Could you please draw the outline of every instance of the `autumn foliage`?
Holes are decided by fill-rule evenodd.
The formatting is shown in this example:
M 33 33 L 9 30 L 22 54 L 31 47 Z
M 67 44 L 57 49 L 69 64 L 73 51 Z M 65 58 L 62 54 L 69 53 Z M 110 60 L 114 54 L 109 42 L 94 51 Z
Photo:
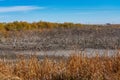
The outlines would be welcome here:
M 0 30 L 12 31 L 17 30 L 17 31 L 22 30 L 37 30 L 35 29 L 39 30 L 38 29 L 48 28 L 52 28 L 63 27 L 67 28 L 72 27 L 76 27 L 74 26 L 79 27 L 83 26 L 81 24 L 67 23 L 68 22 L 62 23 L 58 23 L 46 22 L 42 22 L 44 21 L 30 23 L 21 21 L 20 22 L 16 21 L 15 22 L 5 23 L 0 23 Z

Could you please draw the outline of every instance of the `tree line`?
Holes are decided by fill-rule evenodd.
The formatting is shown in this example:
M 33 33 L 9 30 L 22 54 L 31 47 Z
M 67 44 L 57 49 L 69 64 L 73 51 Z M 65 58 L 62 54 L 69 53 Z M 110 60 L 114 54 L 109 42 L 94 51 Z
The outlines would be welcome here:
M 45 29 L 60 28 L 72 28 L 77 27 L 87 29 L 93 29 L 97 30 L 110 28 L 111 29 L 116 28 L 120 28 L 120 24 L 102 24 L 104 25 L 100 24 L 102 25 L 94 24 L 87 24 L 73 23 L 68 22 L 60 23 L 47 22 L 43 21 L 28 23 L 30 22 L 20 21 L 13 21 L 15 22 L 4 23 L 0 23 L 0 31 L 14 31 L 29 30 L 38 30 Z
M 24 30 L 36 30 L 48 28 L 56 28 L 60 27 L 65 28 L 76 27 L 80 27 L 83 25 L 81 24 L 77 24 L 65 22 L 66 23 L 59 23 L 45 22 L 43 21 L 30 23 L 21 21 L 20 22 L 17 21 L 6 23 L 0 23 L 0 30 L 11 31 L 17 30 L 15 31 Z

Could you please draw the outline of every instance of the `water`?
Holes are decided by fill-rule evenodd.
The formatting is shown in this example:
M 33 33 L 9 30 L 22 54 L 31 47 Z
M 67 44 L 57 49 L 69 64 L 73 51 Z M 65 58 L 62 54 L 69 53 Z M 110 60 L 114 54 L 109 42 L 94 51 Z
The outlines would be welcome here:
M 11 54 L 15 55 L 20 54 L 29 55 L 33 54 L 41 56 L 46 56 L 44 55 L 53 56 L 63 56 L 67 57 L 71 55 L 72 54 L 82 54 L 83 53 L 88 56 L 92 56 L 96 55 L 96 53 L 99 55 L 104 55 L 105 54 L 109 56 L 113 55 L 117 53 L 120 53 L 120 51 L 118 50 L 113 50 L 99 49 L 85 49 L 84 51 L 76 50 L 62 50 L 48 51 L 4 51 L 0 50 L 0 55 L 6 55 L 4 54 L 9 55 L 13 55 Z

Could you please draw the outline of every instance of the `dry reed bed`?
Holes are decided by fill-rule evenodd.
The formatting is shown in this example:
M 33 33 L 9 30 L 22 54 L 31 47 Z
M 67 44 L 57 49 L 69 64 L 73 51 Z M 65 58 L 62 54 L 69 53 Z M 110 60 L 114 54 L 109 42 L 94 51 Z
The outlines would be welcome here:
M 1 60 L 0 61 L 0 80 L 35 80 L 120 80 L 120 54 L 117 54 L 110 57 L 110 56 L 105 55 L 101 56 L 97 55 L 93 57 L 89 57 L 83 54 L 76 55 L 74 54 L 69 57 L 70 58 L 64 59 L 66 60 L 61 59 L 58 61 L 57 61 L 53 59 L 49 59 L 46 57 L 45 59 L 41 60 L 38 59 L 37 56 L 33 55 L 28 59 L 24 59 L 26 58 L 24 56 L 20 56 L 16 62 L 12 63 L 13 62 L 6 63 L 5 61 Z
M 86 48 L 103 49 L 119 49 L 120 47 L 120 28 L 113 28 L 108 26 L 104 26 L 96 27 L 95 29 L 89 26 L 84 27 L 82 28 L 75 28 L 77 27 L 69 28 L 61 28 L 49 29 L 41 31 L 37 30 L 35 32 L 34 30 L 28 31 L 11 31 L 3 32 L 5 33 L 0 32 L 0 49 L 5 51 L 8 50 L 22 50 L 20 51 L 27 50 L 35 50 L 39 51 L 44 50 L 44 51 L 49 50 L 59 50 L 63 49 L 66 50 L 77 49 Z M 96 29 L 97 28 L 99 29 Z

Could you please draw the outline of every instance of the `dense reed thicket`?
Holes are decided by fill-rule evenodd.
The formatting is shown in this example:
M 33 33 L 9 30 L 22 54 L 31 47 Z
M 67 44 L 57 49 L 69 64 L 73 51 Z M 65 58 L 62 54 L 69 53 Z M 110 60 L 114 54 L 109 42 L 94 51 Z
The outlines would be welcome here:
M 74 54 L 72 55 L 66 59 L 65 60 L 61 59 L 56 61 L 57 60 L 52 59 L 48 59 L 47 56 L 45 59 L 41 60 L 38 59 L 37 56 L 33 55 L 28 59 L 25 59 L 22 55 L 17 61 L 13 63 L 11 62 L 7 62 L 4 60 L 0 60 L 0 80 L 35 80 L 120 80 L 120 54 L 118 54 L 111 56 L 106 55 L 102 56 L 97 55 L 92 57 L 88 57 L 83 54 L 76 55 Z

